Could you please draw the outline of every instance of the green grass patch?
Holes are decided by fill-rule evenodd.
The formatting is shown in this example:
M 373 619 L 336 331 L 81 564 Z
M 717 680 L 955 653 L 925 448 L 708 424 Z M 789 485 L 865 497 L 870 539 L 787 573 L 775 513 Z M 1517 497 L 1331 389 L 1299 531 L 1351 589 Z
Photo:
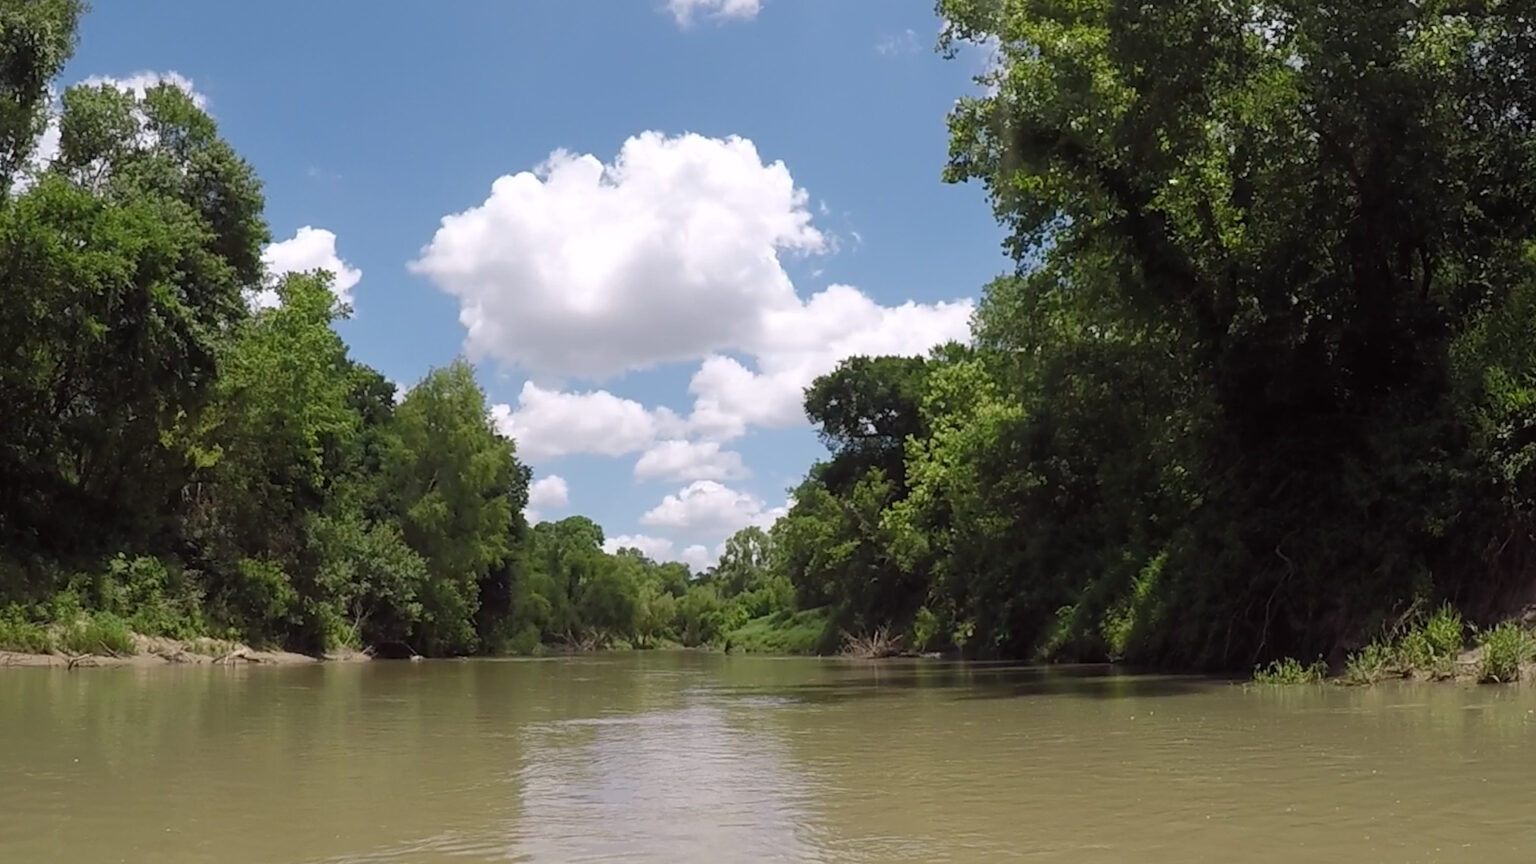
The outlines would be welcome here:
M 1253 677 L 1254 683 L 1270 685 L 1291 685 L 1320 683 L 1325 680 L 1327 673 L 1327 666 L 1321 659 L 1307 666 L 1293 658 L 1287 657 L 1273 661 L 1266 666 L 1256 668 Z
M 1348 657 L 1341 681 L 1346 684 L 1361 685 L 1373 684 L 1390 677 L 1401 676 L 1401 668 L 1397 661 L 1397 653 L 1389 644 L 1378 641 L 1371 643 Z
M 1528 631 L 1517 622 L 1507 621 L 1478 634 L 1478 641 L 1483 653 L 1479 673 L 1479 681 L 1497 683 L 1517 681 L 1519 677 L 1521 665 L 1536 656 L 1536 642 Z
M 98 654 L 124 656 L 135 653 L 131 633 L 127 623 L 116 615 L 99 612 L 78 618 L 73 624 L 61 626 L 57 633 L 57 644 L 65 652 L 80 654 Z
M 1466 625 L 1459 611 L 1447 603 L 1426 618 L 1421 618 L 1409 629 L 1394 639 L 1387 637 L 1374 641 L 1348 657 L 1340 681 L 1345 684 L 1368 685 L 1387 679 L 1413 675 L 1434 679 L 1455 678 L 1455 662 L 1465 643 Z
M 753 619 L 727 634 L 724 641 L 725 649 L 732 652 L 781 655 L 814 654 L 824 643 L 830 615 L 826 607 L 796 612 L 784 611 Z

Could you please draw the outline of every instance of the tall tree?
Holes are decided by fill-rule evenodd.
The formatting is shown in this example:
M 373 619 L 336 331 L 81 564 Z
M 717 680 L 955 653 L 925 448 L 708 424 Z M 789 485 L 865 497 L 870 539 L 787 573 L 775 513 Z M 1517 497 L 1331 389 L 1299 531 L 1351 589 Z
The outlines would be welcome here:
M 448 367 L 432 371 L 412 389 L 396 411 L 385 467 L 389 494 L 397 509 L 407 543 L 427 561 L 428 579 L 419 596 L 423 612 L 412 637 L 416 649 L 428 653 L 462 653 L 477 647 L 473 619 L 479 604 L 478 582 L 512 552 L 508 527 L 522 502 L 512 500 L 520 475 L 512 441 L 498 434 L 489 418 L 484 397 L 467 362 L 459 360 Z
M 12 418 L 0 433 L 0 532 L 13 542 L 49 552 L 88 553 L 127 537 L 156 538 L 165 527 L 155 521 L 185 478 L 186 458 L 167 442 L 193 424 L 212 394 L 222 342 L 246 314 L 243 292 L 261 281 L 260 245 L 268 238 L 259 183 L 187 94 L 169 85 L 152 88 L 141 98 L 106 85 L 70 88 L 63 96 L 58 156 L 24 192 L 0 201 L 0 247 L 7 263 L 0 275 L 0 394 Z M 29 152 L 18 137 L 39 127 L 30 81 L 52 73 L 69 43 L 77 3 L 41 2 L 0 6 L 0 50 L 11 51 L 0 80 L 9 75 L 11 90 L 0 97 L 0 164 Z M 15 186 L 14 165 L 5 180 Z

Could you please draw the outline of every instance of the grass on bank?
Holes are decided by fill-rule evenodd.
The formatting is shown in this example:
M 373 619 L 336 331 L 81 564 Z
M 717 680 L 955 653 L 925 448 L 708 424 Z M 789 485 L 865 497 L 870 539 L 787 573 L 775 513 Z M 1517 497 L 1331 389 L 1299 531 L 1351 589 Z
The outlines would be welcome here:
M 1477 640 L 1482 652 L 1479 669 L 1479 681 L 1491 683 L 1504 683 L 1518 680 L 1522 665 L 1531 661 L 1536 654 L 1536 641 L 1530 632 L 1514 621 L 1506 621 L 1496 626 L 1478 633 Z
M 771 654 L 815 654 L 824 645 L 829 619 L 829 609 L 819 608 L 795 612 L 783 611 L 753 619 L 727 634 L 723 643 L 725 650 L 731 653 Z
M 1254 673 L 1254 681 L 1259 684 L 1284 685 L 1321 683 L 1327 676 L 1327 665 L 1321 660 L 1305 665 L 1293 658 L 1287 657 L 1272 661 L 1268 666 L 1257 668 Z
M 1419 621 L 1404 632 L 1376 640 L 1348 656 L 1336 683 L 1351 685 L 1367 685 L 1394 678 L 1415 678 L 1429 680 L 1455 679 L 1458 674 L 1457 659 L 1467 645 L 1468 626 L 1458 610 L 1444 604 L 1431 615 Z M 1522 666 L 1536 659 L 1536 637 L 1517 621 L 1506 621 L 1482 631 L 1471 628 L 1478 651 L 1474 677 L 1482 683 L 1508 683 L 1519 679 Z M 1327 669 L 1321 660 L 1306 666 L 1291 658 L 1285 658 L 1255 670 L 1254 681 L 1261 684 L 1317 684 L 1327 678 Z
M 44 623 L 28 620 L 19 607 L 10 607 L 0 618 L 0 651 L 34 654 L 97 654 L 113 656 L 123 656 L 135 653 L 133 638 L 127 622 L 112 613 L 99 612 L 79 615 L 70 619 Z

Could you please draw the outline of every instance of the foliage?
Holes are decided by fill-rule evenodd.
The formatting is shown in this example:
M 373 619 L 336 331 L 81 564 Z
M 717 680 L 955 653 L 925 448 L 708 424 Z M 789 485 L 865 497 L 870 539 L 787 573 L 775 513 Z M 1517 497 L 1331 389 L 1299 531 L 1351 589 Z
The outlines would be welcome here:
M 412 389 L 393 416 L 383 467 L 385 496 L 398 515 L 405 542 L 425 560 L 427 577 L 416 593 L 422 612 L 412 631 L 412 640 L 424 653 L 461 653 L 475 649 L 477 640 L 472 623 L 478 607 L 479 580 L 511 554 L 513 516 L 527 501 L 513 501 L 520 474 L 512 443 L 494 430 L 485 400 L 468 364 L 460 359 L 448 368 L 434 371 Z
M 51 652 L 53 648 L 53 641 L 46 627 L 42 624 L 28 620 L 22 608 L 16 604 L 6 608 L 0 616 L 0 651 L 7 651 L 38 654 Z
M 1379 641 L 1373 641 L 1347 658 L 1342 679 L 1343 683 L 1361 685 L 1374 684 L 1389 677 L 1397 670 L 1395 653 L 1391 647 Z
M 1448 678 L 1454 675 L 1456 657 L 1464 647 L 1465 624 L 1459 611 L 1445 603 L 1436 612 L 1404 634 L 1397 648 L 1400 665 L 1435 678 Z
M 1405 666 L 1448 675 L 1464 634 L 1461 614 L 1489 621 L 1526 595 L 1536 499 L 1536 352 L 1530 324 L 1536 317 L 1536 133 L 1529 127 L 1536 91 L 1494 69 L 1535 69 L 1525 22 L 1495 4 L 1444 12 L 1432 5 L 1261 4 L 939 0 L 947 48 L 968 41 L 996 48 L 985 92 L 961 99 L 951 113 L 948 179 L 985 188 L 1019 269 L 986 286 L 967 346 L 943 346 L 926 359 L 851 358 L 810 387 L 805 406 L 830 452 L 796 491 L 794 507 L 773 531 L 799 606 L 830 605 L 840 628 L 869 634 L 884 626 L 928 648 L 959 647 L 969 655 L 1117 661 L 1187 668 L 1244 668 L 1289 656 L 1338 655 L 1407 604 L 1424 598 L 1457 602 L 1399 639 L 1372 643 L 1353 658 L 1356 677 L 1375 678 Z
M 66 652 L 78 654 L 101 654 L 117 656 L 131 655 L 135 651 L 131 634 L 126 621 L 108 612 L 96 612 L 60 626 L 56 638 L 56 646 Z
M 47 119 L 50 83 L 69 58 L 83 5 L 72 0 L 3 1 L 0 14 L 0 244 L 8 264 L 0 279 L 0 396 L 9 407 L 0 442 L 0 598 L 43 613 L 6 618 L 7 640 L 39 648 L 34 626 L 48 626 L 63 644 L 126 652 L 125 632 L 184 638 L 206 633 L 315 652 L 338 645 L 404 641 L 425 653 L 463 653 L 525 632 L 511 625 L 511 582 L 525 556 L 528 471 L 490 421 L 483 394 L 463 361 L 428 374 L 397 407 L 393 384 L 353 359 L 333 326 L 351 312 L 336 300 L 329 272 L 267 274 L 260 254 L 269 237 L 259 180 L 188 93 L 165 83 L 136 94 L 106 84 L 67 88 L 58 99 L 58 152 L 34 159 Z
M 1284 657 L 1271 661 L 1268 665 L 1254 668 L 1253 679 L 1255 683 L 1269 685 L 1292 685 L 1321 683 L 1326 677 L 1327 673 L 1326 665 L 1321 659 L 1309 665 L 1304 665 L 1294 658 Z
M 731 652 L 751 654 L 805 655 L 829 652 L 829 609 L 822 608 L 792 612 L 787 610 L 755 618 L 733 630 L 726 636 L 725 643 Z
M 1536 641 L 1528 630 L 1515 621 L 1505 621 L 1478 634 L 1477 641 L 1482 651 L 1478 680 L 1485 682 L 1512 682 L 1519 679 L 1522 666 L 1536 657 Z

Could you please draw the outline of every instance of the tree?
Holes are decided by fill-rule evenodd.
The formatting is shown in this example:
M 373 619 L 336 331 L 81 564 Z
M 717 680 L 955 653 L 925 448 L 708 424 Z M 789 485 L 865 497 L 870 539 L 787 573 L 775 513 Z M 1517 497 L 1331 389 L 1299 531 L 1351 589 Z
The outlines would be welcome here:
M 918 410 L 926 366 L 924 358 L 855 356 L 841 361 L 834 371 L 819 377 L 806 389 L 804 404 L 807 416 L 818 428 L 818 434 L 833 456 L 822 476 L 831 488 L 844 492 L 865 470 L 880 468 L 900 485 L 904 478 L 904 449 L 906 438 L 923 434 Z
M 12 1 L 0 4 L 0 193 L 7 197 L 16 187 L 33 158 L 47 121 L 48 85 L 61 71 L 74 52 L 80 18 L 86 7 L 82 0 L 49 0 L 26 2 Z
M 1006 286 L 1005 306 L 978 315 L 983 344 L 1013 344 L 1036 469 L 1072 468 L 1068 514 L 1095 501 L 1073 477 L 1129 439 L 1155 471 L 1120 470 L 1125 486 L 1105 487 L 1113 519 L 1089 533 L 1072 529 L 1065 515 L 1030 524 L 1041 561 L 1090 561 L 1073 551 L 1098 543 L 1127 578 L 1070 577 L 1073 595 L 1134 617 L 1138 657 L 1187 665 L 1240 666 L 1281 653 L 1326 654 L 1426 588 L 1450 596 L 1488 591 L 1501 565 L 1481 553 L 1528 511 L 1522 503 L 1496 515 L 1482 505 L 1481 456 L 1451 457 L 1490 446 L 1456 400 L 1485 401 L 1448 360 L 1488 314 L 1499 314 L 1532 278 L 1532 101 L 1530 24 L 1508 5 L 1284 3 L 1257 4 L 1039 0 L 1003 4 L 942 0 L 946 43 L 997 39 L 1000 59 L 987 94 L 963 99 L 952 112 L 948 180 L 983 183 L 1023 272 Z M 1125 394 L 1157 387 L 1141 421 L 1107 403 L 1061 427 L 1082 369 Z M 1100 364 L 1129 358 L 1139 374 L 1126 378 Z M 1167 484 L 1166 509 L 1150 509 L 1155 484 Z
M 483 395 L 468 364 L 460 360 L 446 368 L 433 370 L 410 391 L 395 413 L 384 469 L 388 494 L 399 516 L 406 542 L 427 562 L 428 578 L 419 595 L 423 613 L 412 634 L 412 644 L 423 653 L 459 653 L 473 650 L 476 644 L 473 620 L 479 601 L 477 588 L 482 577 L 512 552 L 508 528 L 519 505 L 512 497 L 520 474 L 512 442 L 497 433 L 489 418 Z
M 187 456 L 165 443 L 196 423 L 213 390 L 223 338 L 247 315 L 242 292 L 261 280 L 260 246 L 268 239 L 259 185 L 251 170 L 218 135 L 214 122 L 177 88 L 163 84 L 140 99 L 111 87 L 74 87 L 64 93 L 58 156 L 25 191 L 0 201 L 0 245 L 8 265 L 0 275 L 0 343 L 8 347 L 0 371 L 0 394 L 10 413 L 0 440 L 0 531 L 8 541 L 51 553 L 86 554 L 126 539 L 157 536 L 167 528 L 154 522 L 186 477 Z M 67 55 L 79 4 L 54 1 L 0 7 L 0 49 L 14 57 L 0 80 L 0 162 L 5 188 L 14 189 L 31 145 L 20 136 L 41 130 L 39 89 Z

